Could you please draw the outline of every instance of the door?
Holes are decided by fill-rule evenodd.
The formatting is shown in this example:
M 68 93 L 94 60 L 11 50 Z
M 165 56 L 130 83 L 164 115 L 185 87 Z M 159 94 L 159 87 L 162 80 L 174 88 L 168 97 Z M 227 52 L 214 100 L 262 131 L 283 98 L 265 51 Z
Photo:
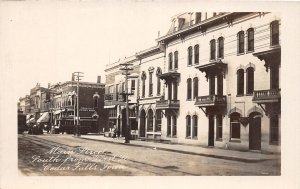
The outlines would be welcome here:
M 256 112 L 255 112 L 251 114 L 250 113 L 249 130 L 249 149 L 252 150 L 260 150 L 261 148 L 261 117 L 262 117 L 260 113 Z
M 145 137 L 145 120 L 146 122 L 145 117 L 145 112 L 143 109 L 140 114 L 140 137 Z
M 214 146 L 214 117 L 213 115 L 209 115 L 209 127 L 208 142 L 208 146 Z

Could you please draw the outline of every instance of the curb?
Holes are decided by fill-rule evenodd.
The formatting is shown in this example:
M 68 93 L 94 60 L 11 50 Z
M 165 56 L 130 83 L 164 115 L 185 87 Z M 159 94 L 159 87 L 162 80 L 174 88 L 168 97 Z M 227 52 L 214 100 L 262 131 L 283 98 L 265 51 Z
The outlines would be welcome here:
M 84 137 L 79 137 L 82 139 L 95 141 L 99 141 L 118 145 L 122 145 L 140 147 L 147 148 L 151 149 L 156 148 L 156 150 L 160 150 L 179 153 L 185 154 L 202 156 L 207 157 L 221 159 L 234 161 L 238 161 L 248 163 L 253 163 L 265 161 L 271 159 L 259 159 L 249 158 L 245 158 L 230 156 L 226 156 L 209 154 L 193 152 L 186 151 L 159 147 L 150 146 L 138 144 L 134 144 L 130 143 L 129 144 L 118 142 L 109 141 L 105 140 L 88 138 Z

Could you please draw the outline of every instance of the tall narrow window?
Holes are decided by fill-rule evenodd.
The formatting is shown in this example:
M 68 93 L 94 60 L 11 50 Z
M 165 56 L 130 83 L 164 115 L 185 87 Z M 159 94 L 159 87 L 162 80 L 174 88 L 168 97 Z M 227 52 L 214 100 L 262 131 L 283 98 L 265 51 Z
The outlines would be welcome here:
M 173 82 L 173 100 L 177 100 L 178 90 L 177 82 Z
M 223 96 L 223 75 L 222 74 L 218 74 L 217 77 L 217 95 L 219 96 Z
M 152 132 L 153 130 L 153 113 L 152 109 L 149 109 L 147 116 L 148 125 L 147 130 L 147 131 Z
M 216 46 L 215 42 L 216 44 L 215 39 L 214 39 L 210 41 L 210 60 L 215 60 L 216 54 Z
M 174 54 L 174 69 L 178 69 L 178 51 L 175 51 Z
M 173 68 L 173 60 L 172 53 L 169 53 L 169 70 L 172 70 Z
M 192 137 L 191 136 L 191 117 L 192 116 L 188 115 L 186 117 L 186 138 Z
M 216 132 L 216 138 L 217 140 L 221 140 L 222 138 L 222 130 L 223 132 L 222 125 L 223 125 L 222 122 L 222 115 L 217 115 L 216 118 L 217 125 Z
M 194 62 L 195 64 L 199 64 L 199 45 L 195 45 L 194 50 Z
M 172 96 L 173 92 L 172 94 L 172 83 L 170 83 L 166 86 L 168 86 L 168 100 L 172 100 L 173 99 Z
M 240 139 L 240 121 L 239 123 L 240 114 L 235 112 L 236 113 L 232 113 L 230 117 L 230 124 L 231 128 L 230 129 L 231 139 Z
M 161 110 L 156 110 L 155 119 L 155 132 L 160 132 L 161 130 L 162 113 Z
M 141 77 L 142 81 L 142 98 L 146 97 L 145 96 L 145 84 L 146 76 L 145 72 L 143 72 Z
M 279 89 L 279 69 L 278 65 L 273 65 L 275 66 L 270 67 L 270 88 L 273 89 Z
M 215 95 L 215 76 L 211 76 L 209 79 L 209 95 Z
M 274 144 L 277 144 L 279 141 L 279 126 L 278 115 L 271 115 L 270 118 L 270 142 Z
M 247 36 L 248 42 L 247 40 L 248 46 L 247 51 L 254 51 L 254 30 L 255 29 L 251 28 L 247 30 Z
M 193 55 L 192 50 L 193 52 L 191 45 L 188 49 L 188 65 L 192 65 L 192 59 Z
M 243 69 L 239 69 L 237 72 L 237 95 L 244 95 L 244 71 Z
M 135 93 L 135 80 L 133 78 L 131 81 L 131 93 L 135 94 L 133 93 Z
M 271 46 L 278 45 L 279 45 L 279 22 L 277 21 L 273 21 L 270 26 L 271 38 L 270 36 L 271 42 Z
M 247 84 L 246 82 L 247 86 L 247 94 L 251 95 L 253 94 L 254 86 L 254 69 L 253 67 L 249 67 L 249 69 L 248 67 L 246 71 L 247 77 Z
M 244 31 L 240 31 L 237 36 L 238 40 L 238 54 L 244 53 L 244 48 L 245 44 L 244 39 Z
M 222 37 L 218 38 L 218 58 L 224 58 L 224 39 L 225 38 Z
M 198 134 L 198 116 L 196 115 L 194 115 L 192 119 L 193 121 L 193 127 L 192 134 L 192 138 L 197 138 Z
M 169 114 L 167 117 L 167 136 L 171 136 L 171 117 Z
M 172 118 L 173 118 L 172 121 L 173 121 L 172 126 L 172 135 L 173 137 L 177 135 L 177 119 L 176 115 L 173 115 Z
M 192 79 L 190 78 L 188 79 L 187 80 L 187 100 L 191 100 L 192 98 Z
M 195 77 L 193 80 L 193 88 L 194 100 L 198 95 L 198 77 Z
M 157 95 L 160 95 L 161 91 L 161 82 L 159 76 L 160 78 L 161 72 L 161 68 L 158 67 L 157 70 L 156 74 L 157 76 Z
M 149 72 L 149 95 L 150 97 L 153 96 L 153 84 L 152 77 L 153 73 L 151 72 Z

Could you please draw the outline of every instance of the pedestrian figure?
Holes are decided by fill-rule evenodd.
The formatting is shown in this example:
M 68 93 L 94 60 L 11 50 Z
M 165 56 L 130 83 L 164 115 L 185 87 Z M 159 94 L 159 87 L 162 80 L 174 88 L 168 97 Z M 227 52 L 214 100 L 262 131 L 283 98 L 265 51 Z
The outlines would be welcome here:
M 117 131 L 115 124 L 113 130 L 112 128 L 113 135 L 113 139 L 117 138 L 116 137 Z
M 117 127 L 116 130 L 116 134 L 118 140 L 120 136 L 120 131 Z

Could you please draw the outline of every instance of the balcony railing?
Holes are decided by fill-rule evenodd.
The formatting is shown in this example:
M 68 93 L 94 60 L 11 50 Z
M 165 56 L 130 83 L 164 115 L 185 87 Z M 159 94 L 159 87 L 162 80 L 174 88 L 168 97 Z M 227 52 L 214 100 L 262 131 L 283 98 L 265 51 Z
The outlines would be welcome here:
M 156 101 L 156 108 L 159 109 L 179 109 L 180 103 L 180 101 L 178 100 L 158 100 L 160 101 Z
M 262 90 L 254 91 L 253 100 L 253 102 L 260 103 L 277 102 L 279 102 L 280 97 L 281 97 L 280 93 L 280 89 L 272 89 L 268 90 Z
M 109 94 L 105 94 L 104 99 L 105 100 L 109 100 L 107 101 L 111 100 L 109 101 L 116 100 L 114 101 L 118 100 L 119 94 L 117 93 L 111 93 Z
M 226 105 L 226 96 L 213 95 L 210 95 L 206 96 L 200 96 L 196 97 L 196 100 L 195 105 L 198 106 L 204 107 L 211 106 L 215 106 Z

